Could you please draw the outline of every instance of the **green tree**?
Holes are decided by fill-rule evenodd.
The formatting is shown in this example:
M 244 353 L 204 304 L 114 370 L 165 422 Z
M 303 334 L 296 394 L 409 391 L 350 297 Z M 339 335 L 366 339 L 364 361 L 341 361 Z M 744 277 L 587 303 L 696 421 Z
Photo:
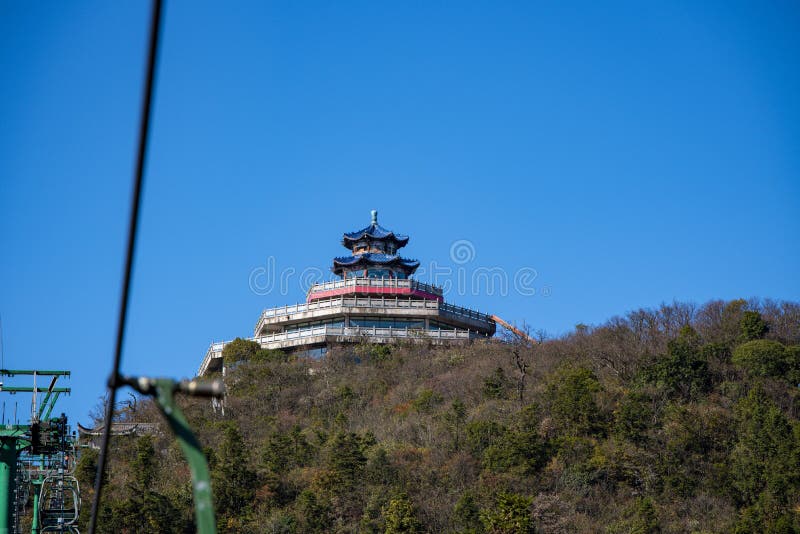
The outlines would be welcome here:
M 661 417 L 661 428 L 657 435 L 659 452 L 656 462 L 663 483 L 680 497 L 691 498 L 700 487 L 724 487 L 723 477 L 724 469 L 734 435 L 732 418 L 728 410 L 720 410 L 712 403 L 706 401 L 694 403 L 673 402 L 666 406 Z
M 800 387 L 800 345 L 793 345 L 785 348 L 784 353 L 784 357 L 786 365 L 786 378 L 790 384 Z
M 180 532 L 184 526 L 181 521 L 179 515 L 170 501 L 163 495 L 154 490 L 158 467 L 152 436 L 146 435 L 137 439 L 133 458 L 131 464 L 134 480 L 130 487 L 131 495 L 127 505 L 122 507 L 121 514 L 129 525 L 136 525 L 143 532 Z
M 395 468 L 391 463 L 386 449 L 382 447 L 378 447 L 370 456 L 366 465 L 365 472 L 365 478 L 368 483 L 387 486 L 394 485 L 397 481 L 397 472 Z
M 97 470 L 98 451 L 90 448 L 85 448 L 81 454 L 78 460 L 76 467 L 75 475 L 78 481 L 81 486 L 90 486 L 94 484 Z
M 760 313 L 756 311 L 745 311 L 742 315 L 740 322 L 740 328 L 741 330 L 739 338 L 740 341 L 744 342 L 761 339 L 768 333 L 769 329 L 767 324 L 763 319 Z
M 329 531 L 332 523 L 330 506 L 326 503 L 321 502 L 315 493 L 310 490 L 303 490 L 298 497 L 295 504 L 297 513 L 297 523 L 303 533 L 323 533 Z
M 732 361 L 734 364 L 746 370 L 750 373 L 756 376 L 778 377 L 783 376 L 787 368 L 787 363 L 785 357 L 785 347 L 780 343 L 776 341 L 760 339 L 756 339 L 745 343 L 737 347 L 734 351 Z
M 539 471 L 546 463 L 549 451 L 548 443 L 539 436 L 535 405 L 530 405 L 521 411 L 513 427 L 484 450 L 483 463 L 486 468 L 495 472 L 504 472 L 511 471 L 524 476 L 530 476 Z
M 254 341 L 240 338 L 237 338 L 225 345 L 222 352 L 223 360 L 226 365 L 230 365 L 236 362 L 250 360 L 262 350 L 260 344 Z
M 721 363 L 726 363 L 730 362 L 731 356 L 731 351 L 729 347 L 722 343 L 706 343 L 700 347 L 700 357 L 710 363 L 714 362 Z
M 479 420 L 469 422 L 466 426 L 466 437 L 467 445 L 474 456 L 479 457 L 483 455 L 485 449 L 503 437 L 507 430 L 504 426 L 495 421 Z
M 506 391 L 509 386 L 509 382 L 502 367 L 497 367 L 489 376 L 484 379 L 482 391 L 485 398 L 490 399 L 500 399 L 506 397 Z
M 531 510 L 532 498 L 526 497 L 512 493 L 503 492 L 498 495 L 495 505 L 491 508 L 482 510 L 480 514 L 480 518 L 487 532 L 494 534 L 530 534 L 534 532 L 534 528 Z
M 225 518 L 245 515 L 252 505 L 258 483 L 256 473 L 250 468 L 250 459 L 247 453 L 244 441 L 237 426 L 231 422 L 225 429 L 222 443 L 216 455 L 217 460 L 211 474 L 215 505 L 222 525 Z
M 582 366 L 565 365 L 558 369 L 548 380 L 545 394 L 550 403 L 550 412 L 554 421 L 564 432 L 576 435 L 602 432 L 603 428 L 604 418 L 596 403 L 595 396 L 602 389 L 599 381 L 591 370 Z
M 357 434 L 339 432 L 333 439 L 331 444 L 328 465 L 333 475 L 333 485 L 330 489 L 336 494 L 343 494 L 349 492 L 359 483 L 364 472 L 367 461 L 364 451 L 364 444 Z
M 617 409 L 614 412 L 614 434 L 622 438 L 638 444 L 644 443 L 647 439 L 647 433 L 653 422 L 654 415 L 650 404 L 651 400 L 648 396 L 638 392 L 629 392 L 620 402 Z
M 315 452 L 313 446 L 307 441 L 300 426 L 296 425 L 288 432 L 276 431 L 269 436 L 262 451 L 262 464 L 275 474 L 282 474 L 294 468 L 308 465 Z
M 137 440 L 135 455 L 132 464 L 137 489 L 141 491 L 145 491 L 151 488 L 156 475 L 156 469 L 157 465 L 152 436 L 148 435 L 144 435 Z
M 762 493 L 757 502 L 741 510 L 733 534 L 800 534 L 800 519 L 797 514 L 788 509 L 766 493 Z
M 375 345 L 371 345 L 370 349 L 367 354 L 370 360 L 377 363 L 382 363 L 388 360 L 391 354 L 391 347 L 388 345 L 373 344 Z
M 608 534 L 658 534 L 661 530 L 653 501 L 651 497 L 638 498 L 633 507 L 628 511 L 629 517 L 625 519 L 614 522 L 605 529 Z
M 471 491 L 465 491 L 456 503 L 453 510 L 455 523 L 463 534 L 476 534 L 484 531 L 480 516 L 480 510 L 477 504 L 474 496 Z
M 748 305 L 746 300 L 742 299 L 736 299 L 726 303 L 723 308 L 720 319 L 721 337 L 717 339 L 713 339 L 710 341 L 720 341 L 728 345 L 734 344 L 741 334 L 742 328 L 742 319 Z
M 702 393 L 707 392 L 711 385 L 711 376 L 708 369 L 708 363 L 702 355 L 700 349 L 700 341 L 695 331 L 688 326 L 683 328 L 677 338 L 669 341 L 667 354 L 645 371 L 646 379 L 672 396 L 679 396 L 685 399 L 691 399 Z
M 97 471 L 98 451 L 90 448 L 85 448 L 82 452 L 76 464 L 75 475 L 84 493 L 83 498 L 84 502 L 90 502 L 91 498 L 94 494 L 93 488 Z M 81 506 L 79 524 L 81 530 L 85 530 L 88 523 L 91 507 L 87 506 Z M 108 469 L 104 474 L 104 485 L 108 485 Z
M 446 425 L 447 429 L 451 436 L 452 446 L 453 450 L 460 450 L 462 443 L 462 437 L 466 420 L 466 406 L 459 398 L 452 401 L 449 411 L 444 413 L 443 418 Z
M 442 403 L 444 397 L 430 389 L 423 389 L 412 402 L 412 405 L 416 411 L 421 413 L 430 414 L 436 406 Z
M 785 506 L 800 493 L 800 448 L 792 428 L 780 409 L 768 398 L 761 386 L 755 386 L 737 405 L 735 411 L 738 438 L 730 456 L 732 484 L 740 501 L 746 505 L 757 503 L 764 493 L 780 505 Z
M 253 354 L 249 356 L 249 361 L 258 363 L 265 362 L 284 362 L 289 361 L 292 357 L 290 354 L 279 349 L 265 349 L 261 348 Z
M 640 498 L 637 503 L 635 515 L 632 521 L 630 534 L 657 534 L 660 530 L 659 524 L 653 501 L 650 497 Z
M 411 534 L 420 532 L 422 527 L 416 516 L 416 512 L 414 507 L 407 494 L 401 493 L 394 497 L 389 502 L 382 510 L 382 515 L 385 525 L 384 534 L 399 534 L 406 533 Z
M 387 507 L 389 502 L 394 495 L 387 492 L 384 487 L 376 487 L 371 490 L 364 506 L 363 505 L 362 514 L 359 523 L 359 532 L 366 534 L 379 534 L 383 532 L 385 528 L 385 521 L 383 517 L 383 510 Z

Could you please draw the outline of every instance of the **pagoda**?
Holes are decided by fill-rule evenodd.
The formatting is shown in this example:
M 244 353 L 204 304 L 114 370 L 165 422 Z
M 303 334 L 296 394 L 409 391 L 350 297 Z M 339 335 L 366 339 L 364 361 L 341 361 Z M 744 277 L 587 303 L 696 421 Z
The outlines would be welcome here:
M 377 221 L 377 210 L 371 210 L 371 224 L 365 228 L 357 231 L 343 234 L 342 245 L 352 252 L 351 256 L 334 258 L 332 272 L 343 279 L 363 277 L 374 278 L 391 278 L 406 279 L 410 277 L 419 266 L 419 261 L 406 259 L 398 255 L 397 251 L 408 243 L 410 237 L 397 234 L 380 226 Z
M 400 340 L 422 340 L 438 344 L 464 343 L 474 339 L 491 337 L 496 331 L 495 317 L 443 301 L 443 288 L 412 279 L 420 261 L 402 257 L 397 252 L 408 244 L 409 237 L 386 229 L 378 224 L 377 211 L 372 210 L 370 225 L 358 231 L 344 233 L 340 243 L 352 254 L 334 258 L 331 270 L 339 279 L 312 285 L 304 303 L 265 309 L 255 325 L 253 339 L 264 348 L 285 350 L 306 357 L 322 357 L 332 344 L 367 342 L 384 344 Z M 198 376 L 220 370 L 223 364 L 222 351 L 227 342 L 213 342 L 208 349 L 198 371 Z

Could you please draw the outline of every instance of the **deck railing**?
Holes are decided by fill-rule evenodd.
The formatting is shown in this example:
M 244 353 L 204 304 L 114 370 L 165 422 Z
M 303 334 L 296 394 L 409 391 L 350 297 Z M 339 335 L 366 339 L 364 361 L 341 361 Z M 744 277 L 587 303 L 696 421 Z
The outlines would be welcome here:
M 462 307 L 436 300 L 431 300 L 393 297 L 345 297 L 342 296 L 316 300 L 310 302 L 265 309 L 260 316 L 255 328 L 256 336 L 263 322 L 269 318 L 278 317 L 294 314 L 341 307 L 352 308 L 407 309 L 420 309 L 441 310 L 455 315 L 480 321 L 488 324 L 492 322 L 491 316 L 471 309 Z
M 332 290 L 353 287 L 397 288 L 415 289 L 436 295 L 441 297 L 443 294 L 443 288 L 412 279 L 384 278 L 378 278 L 358 277 L 319 283 L 312 285 L 307 294 L 315 292 Z
M 483 337 L 479 333 L 473 330 L 454 329 L 450 330 L 433 330 L 385 327 L 334 327 L 325 325 L 288 332 L 281 332 L 250 338 L 250 340 L 258 342 L 263 348 L 269 348 L 270 344 L 293 340 L 320 336 L 373 337 L 407 339 L 454 340 L 467 340 L 478 337 Z M 222 352 L 224 348 L 230 341 L 224 342 L 212 342 L 199 368 L 198 375 L 203 375 L 213 359 L 222 357 Z
M 278 332 L 254 337 L 253 340 L 263 345 L 271 343 L 316 336 L 338 336 L 357 337 L 361 336 L 376 337 L 397 337 L 401 338 L 416 337 L 422 337 L 430 339 L 454 339 L 458 338 L 469 339 L 471 334 L 476 335 L 475 331 L 458 329 L 446 330 L 432 330 L 389 327 L 335 327 L 328 324 L 289 332 Z

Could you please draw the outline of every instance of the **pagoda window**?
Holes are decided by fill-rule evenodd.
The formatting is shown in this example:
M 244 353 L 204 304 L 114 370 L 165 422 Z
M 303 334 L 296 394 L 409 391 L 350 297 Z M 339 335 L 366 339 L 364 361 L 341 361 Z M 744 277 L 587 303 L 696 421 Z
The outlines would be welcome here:
M 283 332 L 290 333 L 312 328 L 316 328 L 324 326 L 335 328 L 340 328 L 344 326 L 344 319 L 335 319 L 333 320 L 323 320 L 311 322 L 305 322 L 288 325 L 284 328 Z
M 391 278 L 391 270 L 387 269 L 368 269 L 368 278 Z
M 350 316 L 349 323 L 350 327 L 366 327 L 369 321 L 366 317 L 356 317 Z M 371 324 L 368 326 L 372 326 Z
M 424 329 L 424 321 L 419 319 L 391 318 L 376 317 L 356 316 L 350 316 L 350 327 L 373 328 L 381 328 L 412 329 Z

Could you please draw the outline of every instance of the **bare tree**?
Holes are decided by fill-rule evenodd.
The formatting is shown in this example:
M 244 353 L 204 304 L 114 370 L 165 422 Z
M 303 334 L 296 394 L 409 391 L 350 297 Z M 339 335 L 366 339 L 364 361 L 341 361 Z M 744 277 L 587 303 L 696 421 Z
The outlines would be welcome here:
M 511 349 L 512 361 L 517 372 L 517 378 L 516 385 L 517 395 L 520 405 L 524 405 L 524 397 L 528 373 L 530 366 L 530 362 L 528 356 L 534 339 L 530 334 L 530 327 L 524 323 L 518 332 L 507 330 L 504 339 L 507 343 L 511 344 Z M 538 330 L 536 334 L 540 343 L 546 339 L 546 333 L 542 330 Z

